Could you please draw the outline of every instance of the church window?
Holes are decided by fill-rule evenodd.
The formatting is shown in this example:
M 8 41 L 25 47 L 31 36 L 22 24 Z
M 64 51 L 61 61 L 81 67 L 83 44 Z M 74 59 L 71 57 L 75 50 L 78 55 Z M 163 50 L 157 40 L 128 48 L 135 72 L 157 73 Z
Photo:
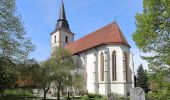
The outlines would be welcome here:
M 101 81 L 104 81 L 104 54 L 102 52 L 100 55 L 100 77 Z
M 128 75 L 128 65 L 127 61 L 128 63 L 127 58 L 127 53 L 125 51 L 123 54 L 123 62 L 124 74 L 124 79 L 127 83 Z
M 54 43 L 56 43 L 56 34 L 54 37 Z
M 65 37 L 65 42 L 68 43 L 68 36 Z
M 116 69 L 117 71 L 116 66 L 116 51 L 113 51 L 112 54 L 112 80 L 115 81 L 117 80 L 117 72 Z

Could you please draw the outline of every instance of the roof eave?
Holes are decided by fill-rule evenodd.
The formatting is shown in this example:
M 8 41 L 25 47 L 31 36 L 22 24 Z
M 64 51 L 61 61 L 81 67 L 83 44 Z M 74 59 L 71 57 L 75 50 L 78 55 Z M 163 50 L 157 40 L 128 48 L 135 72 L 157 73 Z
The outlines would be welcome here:
M 77 52 L 72 52 L 72 54 L 76 55 L 80 53 L 91 49 L 94 48 L 104 45 L 114 44 L 115 45 L 122 45 L 127 46 L 130 50 L 131 46 L 129 44 L 121 43 L 117 43 L 113 42 L 115 43 L 109 42 L 108 43 L 104 43 L 91 47 L 87 48 L 83 50 L 81 50 Z

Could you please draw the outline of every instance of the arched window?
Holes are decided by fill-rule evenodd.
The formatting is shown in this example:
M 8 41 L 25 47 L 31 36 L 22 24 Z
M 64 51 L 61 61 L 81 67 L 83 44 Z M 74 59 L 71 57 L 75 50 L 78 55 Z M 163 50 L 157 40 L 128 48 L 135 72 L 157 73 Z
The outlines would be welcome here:
M 117 72 L 116 69 L 117 71 L 116 66 L 116 51 L 113 51 L 112 54 L 112 80 L 115 81 L 117 80 Z
M 127 83 L 128 77 L 128 59 L 127 61 L 128 56 L 127 58 L 127 53 L 125 51 L 123 54 L 123 62 L 124 74 L 124 79 Z
M 101 81 L 104 81 L 104 54 L 102 52 L 100 55 L 100 77 Z
M 65 42 L 68 43 L 68 36 L 65 37 Z

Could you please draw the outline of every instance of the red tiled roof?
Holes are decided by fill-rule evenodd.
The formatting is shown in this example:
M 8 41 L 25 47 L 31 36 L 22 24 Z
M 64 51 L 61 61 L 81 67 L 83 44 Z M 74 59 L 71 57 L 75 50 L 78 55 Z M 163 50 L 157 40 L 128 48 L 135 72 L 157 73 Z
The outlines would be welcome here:
M 86 36 L 79 39 L 74 42 L 71 43 L 65 46 L 65 48 L 69 50 L 71 53 L 76 54 L 92 48 L 95 47 L 102 45 L 109 44 L 119 44 L 124 45 L 130 47 L 130 46 L 124 36 L 116 22 L 112 23 L 111 23 L 100 29 L 98 29 L 98 30 L 87 35 Z

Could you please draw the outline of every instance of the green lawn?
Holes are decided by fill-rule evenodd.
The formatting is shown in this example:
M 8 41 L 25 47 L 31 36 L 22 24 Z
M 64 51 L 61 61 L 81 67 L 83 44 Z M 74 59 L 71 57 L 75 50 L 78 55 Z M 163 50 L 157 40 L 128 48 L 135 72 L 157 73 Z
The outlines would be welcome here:
M 170 95 L 169 95 L 164 98 L 159 99 L 159 98 L 154 97 L 152 93 L 146 93 L 145 97 L 146 95 L 146 100 L 170 100 Z
M 4 95 L 2 96 L 1 94 L 0 99 L 1 100 L 41 100 L 44 98 L 32 97 L 28 96 L 24 96 L 10 95 Z M 74 100 L 106 100 L 108 99 L 99 98 L 101 99 L 97 98 L 74 98 Z M 49 99 L 48 99 L 46 100 L 51 100 Z M 66 98 L 65 100 L 67 100 Z M 72 98 L 71 100 L 73 100 Z M 54 99 L 53 98 L 53 100 L 54 100 Z

